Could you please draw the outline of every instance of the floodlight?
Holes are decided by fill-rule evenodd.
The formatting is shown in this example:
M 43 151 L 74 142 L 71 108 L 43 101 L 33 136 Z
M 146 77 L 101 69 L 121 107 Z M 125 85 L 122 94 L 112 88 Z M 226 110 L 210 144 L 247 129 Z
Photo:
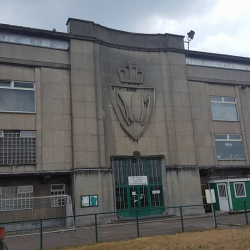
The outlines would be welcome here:
M 188 39 L 192 40 L 194 37 L 195 33 L 192 29 L 191 31 L 187 33 L 188 37 Z
M 191 31 L 187 33 L 187 41 L 184 40 L 184 42 L 188 44 L 188 51 L 189 49 L 189 45 L 190 41 L 194 38 L 195 33 L 192 29 Z

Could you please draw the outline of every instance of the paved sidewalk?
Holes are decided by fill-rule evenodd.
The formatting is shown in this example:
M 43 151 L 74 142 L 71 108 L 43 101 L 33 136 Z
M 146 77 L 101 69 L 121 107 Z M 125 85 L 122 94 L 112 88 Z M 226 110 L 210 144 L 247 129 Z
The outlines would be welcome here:
M 59 247 L 75 246 L 95 243 L 95 227 L 89 227 L 78 230 L 56 233 L 44 234 L 43 239 L 44 245 L 43 243 L 44 249 L 53 249 Z M 181 232 L 181 222 L 179 218 L 176 217 L 166 218 L 151 220 L 142 220 L 139 225 L 140 233 L 140 237 L 168 234 L 172 234 Z M 98 238 L 99 242 L 115 241 L 136 238 L 137 236 L 137 231 L 136 224 L 133 220 L 132 222 L 117 223 L 98 226 Z M 6 242 L 10 250 L 31 250 L 40 249 L 40 235 L 33 235 L 31 236 L 27 236 L 7 238 Z M 214 223 L 212 215 L 208 216 L 198 217 L 184 217 L 184 223 L 185 231 L 194 231 L 214 228 Z M 226 214 L 217 216 L 218 228 L 226 228 L 230 227 L 229 224 L 240 225 L 244 225 L 246 224 L 244 212 L 243 214 Z

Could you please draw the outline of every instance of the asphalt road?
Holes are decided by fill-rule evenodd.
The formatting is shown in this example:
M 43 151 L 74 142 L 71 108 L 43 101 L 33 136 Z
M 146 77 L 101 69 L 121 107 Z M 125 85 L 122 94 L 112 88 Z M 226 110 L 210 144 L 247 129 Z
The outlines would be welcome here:
M 43 234 L 43 249 L 53 249 L 59 247 L 75 246 L 95 243 L 95 227 L 90 227 L 77 230 L 57 233 Z M 168 218 L 164 217 L 165 218 L 159 218 L 152 220 L 144 220 L 139 223 L 139 233 L 141 237 L 178 233 L 182 231 L 181 222 L 179 218 L 175 217 Z M 137 237 L 137 228 L 136 223 L 134 221 L 128 222 L 116 223 L 98 226 L 98 242 L 116 241 L 119 240 L 132 239 Z M 40 249 L 40 235 L 32 235 L 28 236 L 14 237 L 6 238 L 6 243 L 10 250 L 31 250 Z M 214 228 L 214 221 L 212 215 L 204 217 L 184 217 L 184 230 L 187 232 L 196 231 Z M 218 228 L 228 228 L 246 224 L 245 215 L 244 213 L 240 214 L 225 214 L 217 216 Z M 250 220 L 250 213 L 249 218 Z

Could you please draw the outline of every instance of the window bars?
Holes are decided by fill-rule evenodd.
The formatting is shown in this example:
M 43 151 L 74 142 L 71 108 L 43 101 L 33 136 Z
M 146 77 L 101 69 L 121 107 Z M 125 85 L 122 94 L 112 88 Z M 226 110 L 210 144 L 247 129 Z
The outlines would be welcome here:
M 33 131 L 23 131 L 7 130 L 3 130 L 5 131 L 0 131 L 0 165 L 9 165 L 32 164 L 36 164 L 36 143 L 35 132 Z
M 51 187 L 51 191 L 52 201 L 51 206 L 54 207 L 65 206 L 65 197 L 62 196 L 65 195 L 65 184 L 52 184 Z
M 0 190 L 0 211 L 10 211 L 17 210 L 32 209 L 33 207 L 33 186 L 8 186 L 6 187 L 1 187 Z

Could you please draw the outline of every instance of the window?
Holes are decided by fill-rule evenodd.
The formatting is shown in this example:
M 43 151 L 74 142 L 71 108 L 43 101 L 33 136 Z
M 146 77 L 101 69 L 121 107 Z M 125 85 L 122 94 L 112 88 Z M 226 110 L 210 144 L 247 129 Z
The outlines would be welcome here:
M 226 188 L 226 184 L 218 184 L 218 193 L 220 198 L 226 198 L 227 196 Z
M 60 196 L 65 195 L 65 184 L 52 184 L 51 187 L 51 195 L 52 197 L 53 195 L 52 202 L 51 206 L 54 207 L 65 206 L 65 198 L 61 197 L 57 197 L 55 196 Z
M 238 183 L 234 183 L 235 195 L 236 198 L 245 197 L 246 197 L 245 184 L 244 182 L 236 182 Z
M 242 147 L 242 140 L 241 135 L 215 135 L 216 147 L 217 154 L 217 158 L 220 160 L 229 160 L 240 159 L 244 159 L 244 157 Z
M 33 208 L 33 186 L 9 186 L 5 187 L 0 187 L 0 211 L 10 211 L 14 210 L 31 209 Z
M 35 87 L 34 83 L 17 82 L 9 81 L 0 81 L 0 112 L 14 112 L 31 113 L 35 113 Z
M 0 131 L 0 165 L 10 165 L 31 164 L 35 164 L 36 162 L 36 142 L 35 131 L 26 131 L 4 130 Z
M 237 109 L 236 99 L 232 97 L 223 97 L 211 96 L 210 98 L 212 113 L 213 120 L 230 121 L 236 121 L 238 120 L 238 116 Z

